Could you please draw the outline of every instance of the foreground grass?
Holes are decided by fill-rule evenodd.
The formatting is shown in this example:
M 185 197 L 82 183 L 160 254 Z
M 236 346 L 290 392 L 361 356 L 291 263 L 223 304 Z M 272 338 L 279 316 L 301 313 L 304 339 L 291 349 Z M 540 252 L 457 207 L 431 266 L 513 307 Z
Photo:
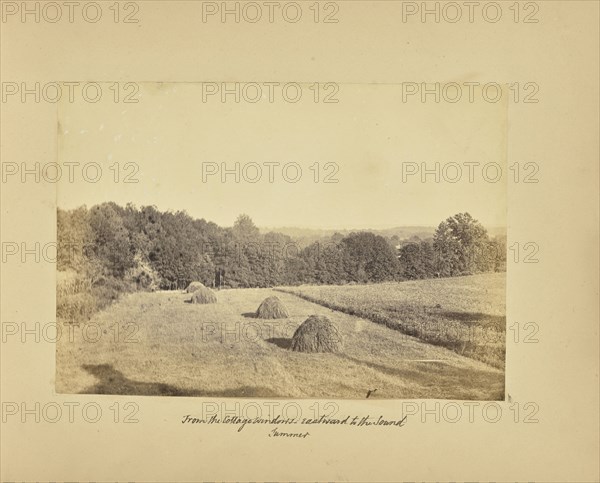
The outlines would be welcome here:
M 442 346 L 467 357 L 484 362 L 500 369 L 504 369 L 506 324 L 505 311 L 505 273 L 492 273 L 462 277 L 365 285 L 325 286 L 305 286 L 277 289 L 297 295 L 307 300 L 341 312 L 365 318 L 432 344 Z
M 376 389 L 370 398 L 416 398 L 498 400 L 504 399 L 504 373 L 485 364 L 461 356 L 442 347 L 437 347 L 370 321 L 314 304 L 290 294 L 278 293 L 268 289 L 237 289 L 218 292 L 218 304 L 196 305 L 185 303 L 189 295 L 171 292 L 125 294 L 119 301 L 93 316 L 84 330 L 75 331 L 72 340 L 63 336 L 57 343 L 56 390 L 62 393 L 84 393 L 222 397 L 365 398 L 368 391 Z M 294 330 L 311 314 L 326 315 L 340 328 L 345 347 L 341 354 L 309 354 L 293 352 L 288 349 Z M 290 319 L 270 321 L 255 319 L 251 314 L 265 297 L 278 294 L 290 311 Z

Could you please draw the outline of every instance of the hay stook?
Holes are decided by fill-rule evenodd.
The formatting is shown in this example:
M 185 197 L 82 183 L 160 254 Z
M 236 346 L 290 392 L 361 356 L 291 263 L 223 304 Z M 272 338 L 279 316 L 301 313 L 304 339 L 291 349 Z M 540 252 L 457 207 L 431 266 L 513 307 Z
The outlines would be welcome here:
M 289 317 L 289 313 L 285 305 L 281 301 L 278 297 L 274 296 L 270 296 L 263 301 L 258 308 L 255 314 L 257 318 L 264 319 L 276 319 L 287 318 Z
M 201 288 L 206 288 L 205 285 L 198 281 L 192 281 L 187 287 L 185 291 L 187 293 L 192 293 Z
M 325 316 L 312 315 L 297 328 L 293 336 L 290 349 L 297 352 L 312 353 L 321 353 L 325 352 L 334 353 L 341 352 L 343 348 L 343 343 L 341 335 L 338 328 Z
M 194 291 L 191 298 L 190 302 L 193 304 L 206 304 L 217 303 L 217 298 L 215 293 L 210 289 L 206 287 L 201 287 Z

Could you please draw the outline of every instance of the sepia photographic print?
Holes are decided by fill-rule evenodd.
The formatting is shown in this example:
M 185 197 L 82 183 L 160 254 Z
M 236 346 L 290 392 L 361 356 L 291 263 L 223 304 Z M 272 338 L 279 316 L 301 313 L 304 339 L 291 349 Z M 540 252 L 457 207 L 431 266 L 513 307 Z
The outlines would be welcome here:
M 506 177 L 516 174 L 506 166 L 507 90 L 499 84 L 493 103 L 479 90 L 453 104 L 414 96 L 415 85 L 393 84 L 274 83 L 210 83 L 142 83 L 124 87 L 132 103 L 103 99 L 93 104 L 61 102 L 58 107 L 58 163 L 73 167 L 71 179 L 64 173 L 57 189 L 57 322 L 63 333 L 56 346 L 56 392 L 71 394 L 269 398 L 412 399 L 505 400 L 507 222 L 506 217 Z M 535 256 L 534 247 L 521 247 L 525 256 Z
M 138 0 L 106 1 L 0 0 L 0 326 L 0 482 L 260 482 L 599 482 L 599 170 L 600 2 L 591 0 L 511 1 L 397 0 Z

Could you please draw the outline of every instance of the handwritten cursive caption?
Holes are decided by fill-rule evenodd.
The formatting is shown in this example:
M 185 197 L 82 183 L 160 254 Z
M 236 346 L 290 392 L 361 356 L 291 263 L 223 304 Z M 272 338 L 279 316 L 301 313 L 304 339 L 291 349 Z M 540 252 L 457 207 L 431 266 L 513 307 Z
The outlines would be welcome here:
M 182 424 L 200 425 L 232 425 L 237 426 L 237 432 L 241 432 L 247 425 L 272 425 L 277 426 L 268 433 L 268 437 L 281 437 L 306 438 L 311 434 L 307 431 L 302 432 L 294 431 L 282 431 L 280 428 L 284 426 L 294 430 L 293 426 L 311 426 L 318 425 L 347 426 L 357 427 L 376 426 L 402 427 L 406 424 L 407 416 L 401 418 L 396 420 L 392 419 L 387 419 L 382 416 L 374 417 L 368 416 L 347 416 L 344 418 L 338 418 L 328 417 L 324 415 L 318 418 L 285 418 L 278 415 L 272 418 L 264 418 L 260 417 L 248 418 L 236 416 L 225 416 L 220 418 L 216 415 L 206 418 L 198 418 L 188 414 L 184 416 L 181 421 Z

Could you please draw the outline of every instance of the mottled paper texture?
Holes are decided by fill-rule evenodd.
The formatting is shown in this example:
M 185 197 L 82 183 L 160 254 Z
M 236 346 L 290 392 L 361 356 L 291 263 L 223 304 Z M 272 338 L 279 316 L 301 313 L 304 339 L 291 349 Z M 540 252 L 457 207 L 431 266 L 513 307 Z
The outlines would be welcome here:
M 598 481 L 598 3 L 586 1 L 490 2 L 470 7 L 466 2 L 276 2 L 104 2 L 80 4 L 2 1 L 1 24 L 2 274 L 2 394 L 1 479 L 7 481 L 492 481 Z M 155 317 L 143 357 L 111 341 L 144 335 L 114 324 L 100 325 L 110 311 L 94 314 L 102 332 L 57 324 L 57 207 L 69 209 L 107 201 L 181 210 L 229 228 L 241 212 L 249 214 L 258 227 L 351 230 L 436 225 L 447 217 L 467 211 L 489 229 L 505 226 L 506 240 L 505 313 L 479 309 L 471 311 L 505 318 L 505 367 L 495 370 L 499 391 L 479 395 L 441 389 L 459 387 L 460 372 L 440 372 L 436 380 L 426 369 L 392 373 L 397 354 L 387 346 L 361 346 L 360 334 L 401 333 L 371 320 L 364 313 L 333 315 L 330 307 L 292 314 L 298 325 L 311 315 L 329 315 L 337 325 L 351 316 L 362 320 L 344 328 L 344 351 L 323 359 L 346 356 L 347 364 L 294 364 L 298 358 L 319 361 L 314 354 L 292 351 L 279 340 L 264 343 L 281 358 L 271 365 L 253 364 L 265 350 L 258 342 L 238 358 L 233 351 L 217 371 L 199 370 L 193 361 L 202 359 L 202 331 L 187 339 L 171 315 L 160 324 L 159 309 L 141 299 L 113 317 L 141 321 L 144 309 Z M 210 163 L 258 163 L 267 177 L 265 162 L 298 163 L 305 169 L 299 182 L 222 183 Z M 497 184 L 478 177 L 471 184 L 466 163 L 500 163 L 504 176 Z M 208 307 L 183 302 L 192 297 L 176 286 L 159 307 L 168 314 Z M 421 183 L 421 163 L 458 163 L 464 176 L 455 184 L 450 166 L 437 184 L 431 174 Z M 435 291 L 427 313 L 454 312 L 451 292 Z M 230 300 L 232 318 L 253 312 L 264 298 L 259 291 L 242 303 Z M 470 85 L 479 93 L 487 84 L 500 86 L 503 101 L 469 100 Z M 386 387 L 426 381 L 429 392 L 385 395 Z M 338 163 L 337 184 L 314 183 L 316 161 L 320 180 L 334 171 L 323 164 Z M 306 284 L 304 296 L 324 299 L 327 286 Z M 223 83 L 240 84 L 240 99 L 220 96 Z M 303 97 L 294 103 L 294 85 L 283 95 L 280 86 L 297 83 Z M 96 183 L 94 170 L 78 170 L 87 162 L 104 168 Z M 371 283 L 372 296 L 385 301 L 386 292 Z M 280 293 L 285 300 L 304 307 L 298 295 Z M 249 388 L 243 388 L 241 366 L 247 362 Z M 223 305 L 234 289 L 215 290 Z M 65 163 L 77 163 L 71 183 Z M 265 83 L 275 83 L 273 103 Z M 257 99 L 253 82 L 265 89 Z M 373 373 L 377 384 L 361 384 Z M 450 349 L 431 344 L 437 354 Z M 64 168 L 58 181 L 55 162 Z M 273 339 L 292 339 L 291 331 Z

